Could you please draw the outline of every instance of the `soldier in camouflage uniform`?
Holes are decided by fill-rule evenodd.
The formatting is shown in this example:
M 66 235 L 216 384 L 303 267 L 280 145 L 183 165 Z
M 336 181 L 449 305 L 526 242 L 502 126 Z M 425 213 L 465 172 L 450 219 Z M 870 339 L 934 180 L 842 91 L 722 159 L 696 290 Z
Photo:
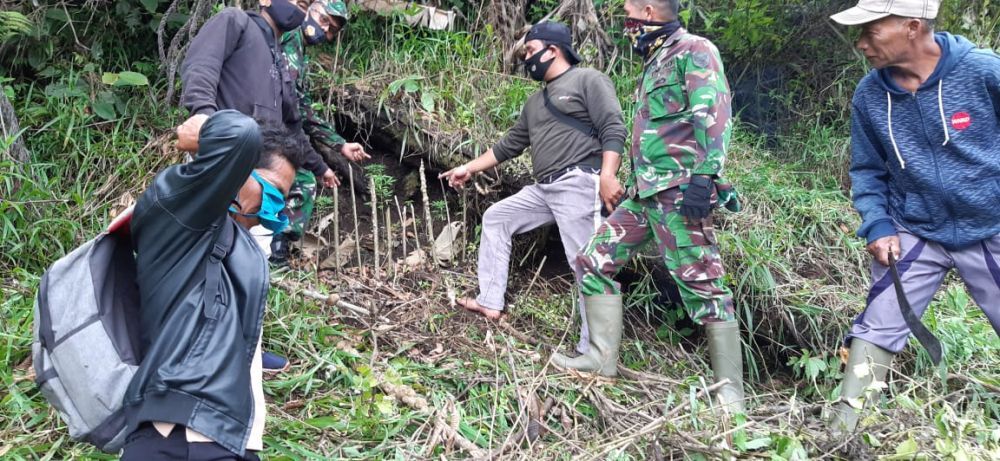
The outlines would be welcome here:
M 731 131 L 731 98 L 718 49 L 707 39 L 688 33 L 677 20 L 678 0 L 626 0 L 625 9 L 628 17 L 625 29 L 632 40 L 635 51 L 646 59 L 643 73 L 636 92 L 636 110 L 629 153 L 633 168 L 628 184 L 633 192 L 598 229 L 576 259 L 583 273 L 581 289 L 586 299 L 592 344 L 589 353 L 573 358 L 556 353 L 551 361 L 557 366 L 615 376 L 623 321 L 620 285 L 612 279 L 645 243 L 653 239 L 680 292 L 687 312 L 696 323 L 707 326 L 712 367 L 717 380 L 727 378 L 732 382 L 717 393 L 728 411 L 743 412 L 742 359 L 740 336 L 734 313 L 732 295 L 722 280 L 724 273 L 711 216 L 712 207 L 725 206 L 735 212 L 739 210 L 733 187 L 721 176 Z
M 290 76 L 294 79 L 304 130 L 316 151 L 322 156 L 325 163 L 332 166 L 342 175 L 350 174 L 347 160 L 358 162 L 371 158 L 359 143 L 348 143 L 331 124 L 316 112 L 308 88 L 308 58 L 305 54 L 305 45 L 316 45 L 331 41 L 347 23 L 349 16 L 346 4 L 340 0 L 317 0 L 310 5 L 306 19 L 298 29 L 284 33 L 280 43 L 287 62 Z M 272 240 L 272 262 L 282 264 L 288 260 L 288 241 L 297 241 L 305 231 L 305 227 L 312 216 L 317 185 L 316 178 L 311 171 L 300 169 L 287 199 L 286 213 L 291 221 L 287 231 Z M 331 172 L 324 176 L 324 185 L 328 187 L 339 186 L 340 182 Z

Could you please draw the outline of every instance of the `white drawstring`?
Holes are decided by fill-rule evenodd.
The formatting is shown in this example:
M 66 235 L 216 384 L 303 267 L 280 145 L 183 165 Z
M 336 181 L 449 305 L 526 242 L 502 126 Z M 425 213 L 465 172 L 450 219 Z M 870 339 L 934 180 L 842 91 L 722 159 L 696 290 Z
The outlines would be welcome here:
M 940 79 L 938 87 L 938 99 L 940 115 L 942 123 L 945 138 L 944 142 L 941 146 L 946 146 L 950 140 L 950 135 L 948 127 L 945 116 L 943 105 L 943 79 Z
M 906 169 L 905 162 L 902 157 L 895 139 L 892 126 L 892 102 L 891 93 L 887 91 L 888 113 L 888 126 L 890 138 L 895 154 L 900 164 L 902 169 Z

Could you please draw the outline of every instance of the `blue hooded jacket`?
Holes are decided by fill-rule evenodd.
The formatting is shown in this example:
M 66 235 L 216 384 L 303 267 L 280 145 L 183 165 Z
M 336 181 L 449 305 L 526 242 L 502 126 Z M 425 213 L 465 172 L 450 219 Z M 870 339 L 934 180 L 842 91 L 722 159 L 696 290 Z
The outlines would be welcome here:
M 852 100 L 852 160 L 850 173 L 854 206 L 863 218 L 857 234 L 870 242 L 897 233 L 893 221 L 921 238 L 939 243 L 951 250 L 962 248 L 1000 233 L 1000 57 L 988 50 L 978 49 L 964 37 L 938 32 L 934 37 L 942 52 L 940 60 L 932 74 L 916 93 L 909 93 L 897 84 L 887 69 L 871 71 L 860 83 Z

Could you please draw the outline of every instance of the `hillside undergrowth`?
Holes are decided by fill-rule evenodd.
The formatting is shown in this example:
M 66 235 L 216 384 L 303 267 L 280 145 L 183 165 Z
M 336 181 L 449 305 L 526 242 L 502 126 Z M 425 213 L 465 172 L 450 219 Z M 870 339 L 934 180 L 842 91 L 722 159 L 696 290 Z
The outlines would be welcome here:
M 731 421 L 718 418 L 703 392 L 711 382 L 704 340 L 677 307 L 662 303 L 665 288 L 650 275 L 631 284 L 619 380 L 598 380 L 566 374 L 546 366 L 550 351 L 575 344 L 571 285 L 567 276 L 537 276 L 540 256 L 515 256 L 527 261 L 512 279 L 509 315 L 503 322 L 486 322 L 451 308 L 449 297 L 475 289 L 475 231 L 463 236 L 468 258 L 449 267 L 355 267 L 318 272 L 302 257 L 293 270 L 276 274 L 265 325 L 265 347 L 290 356 L 292 371 L 268 380 L 267 459 L 460 459 L 489 454 L 499 459 L 594 459 L 627 460 L 681 458 L 1000 459 L 1000 343 L 980 311 L 955 279 L 940 292 L 923 320 L 945 345 L 947 369 L 937 370 L 915 342 L 900 356 L 883 397 L 868 414 L 858 434 L 832 438 L 821 419 L 838 392 L 840 373 L 838 350 L 843 333 L 864 304 L 869 258 L 853 233 L 859 223 L 846 193 L 847 129 L 844 118 L 831 125 L 801 123 L 776 143 L 745 126 L 738 127 L 726 169 L 742 194 L 743 212 L 722 214 L 720 243 L 744 332 L 750 414 Z M 0 161 L 0 392 L 0 459 L 114 459 L 68 439 L 66 429 L 35 389 L 29 363 L 33 296 L 43 269 L 100 230 L 111 215 L 137 196 L 156 171 L 181 159 L 170 146 L 170 127 L 183 119 L 180 111 L 157 102 L 165 89 L 152 67 L 123 57 L 109 62 L 81 54 L 74 62 L 62 62 L 42 77 L 3 80 L 21 120 L 32 162 Z M 489 53 L 489 32 L 431 32 L 407 28 L 399 19 L 357 14 L 341 43 L 318 49 L 315 91 L 320 111 L 334 112 L 338 102 L 327 88 L 354 84 L 380 94 L 384 101 L 484 149 L 514 122 L 524 99 L 538 87 L 525 78 L 505 74 L 496 56 Z M 608 68 L 628 115 L 638 62 L 622 58 Z M 144 85 L 105 84 L 104 74 L 133 71 L 149 77 Z M 331 293 L 365 311 L 361 313 L 320 300 Z M 643 256 L 632 270 L 649 274 L 657 259 Z M 328 190 L 315 216 L 328 216 L 334 209 Z M 483 206 L 499 198 L 494 193 L 476 201 Z M 485 207 L 469 207 L 470 221 Z M 837 83 L 850 87 L 854 74 Z M 460 212 L 454 201 L 445 215 Z M 508 168 L 526 168 L 525 158 Z M 400 153 L 382 152 L 387 160 Z

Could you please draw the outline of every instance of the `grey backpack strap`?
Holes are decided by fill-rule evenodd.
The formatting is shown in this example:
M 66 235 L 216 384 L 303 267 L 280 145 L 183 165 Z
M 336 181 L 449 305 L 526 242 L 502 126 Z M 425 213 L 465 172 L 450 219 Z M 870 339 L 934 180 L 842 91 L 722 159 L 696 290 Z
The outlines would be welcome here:
M 204 295 L 206 316 L 213 318 L 218 318 L 217 299 L 221 282 L 222 263 L 231 250 L 235 237 L 234 222 L 227 216 L 219 230 L 206 264 L 205 279 L 205 290 Z
M 546 88 L 543 91 L 544 104 L 551 114 L 562 123 L 583 133 L 590 137 L 597 138 L 597 130 L 593 126 L 578 119 L 568 115 L 558 110 L 552 103 Z

